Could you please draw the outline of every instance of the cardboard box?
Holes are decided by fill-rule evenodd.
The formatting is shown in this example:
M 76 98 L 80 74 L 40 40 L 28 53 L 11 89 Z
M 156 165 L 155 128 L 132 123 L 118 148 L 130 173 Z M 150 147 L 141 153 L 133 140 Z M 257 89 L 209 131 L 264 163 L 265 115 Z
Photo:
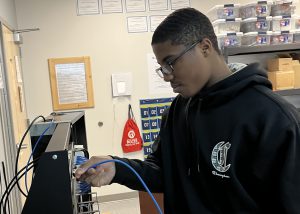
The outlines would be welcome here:
M 294 66 L 295 65 L 299 65 L 299 63 L 300 65 L 299 60 L 292 60 L 292 65 Z
M 292 58 L 277 58 L 275 59 L 269 59 L 267 63 L 268 67 L 268 71 L 270 72 L 279 71 L 291 71 L 293 69 L 292 66 Z
M 273 90 L 278 90 L 293 89 L 294 87 L 294 71 L 292 70 L 288 71 L 278 71 L 268 72 L 268 79 L 272 82 L 273 88 Z
M 293 65 L 294 75 L 294 87 L 296 88 L 300 88 L 300 64 L 296 65 Z

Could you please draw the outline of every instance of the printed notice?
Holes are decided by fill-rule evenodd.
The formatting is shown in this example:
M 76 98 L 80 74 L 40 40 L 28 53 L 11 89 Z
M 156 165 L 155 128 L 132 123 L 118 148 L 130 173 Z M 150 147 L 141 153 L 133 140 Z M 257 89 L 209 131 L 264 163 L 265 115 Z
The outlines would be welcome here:
M 180 9 L 183 8 L 190 7 L 190 0 L 171 0 L 171 9 L 174 10 Z
M 149 93 L 152 94 L 167 94 L 176 95 L 173 91 L 172 86 L 171 88 L 170 83 L 166 82 L 165 82 L 163 78 L 159 77 L 155 70 L 156 69 L 160 67 L 160 66 L 157 62 L 155 55 L 152 53 L 148 53 L 147 56 L 148 69 L 149 85 Z
M 152 32 L 155 31 L 155 30 L 157 27 L 166 17 L 165 15 L 158 15 L 156 16 L 150 16 L 150 28 Z
M 98 14 L 100 13 L 99 6 L 99 0 L 77 0 L 77 14 L 80 15 L 85 15 Z
M 127 17 L 127 25 L 128 31 L 129 33 L 133 33 L 148 32 L 147 17 L 145 16 L 137 16 L 135 17 Z
M 83 63 L 72 63 L 68 64 L 56 64 L 55 66 L 57 81 L 58 96 L 59 104 L 80 103 L 86 102 L 88 101 L 87 94 L 86 82 L 85 71 L 85 64 Z
M 126 0 L 125 2 L 126 8 L 126 12 L 145 12 L 146 10 L 146 4 L 145 0 Z
M 23 82 L 22 80 L 21 67 L 20 62 L 20 58 L 18 56 L 14 56 L 15 60 L 15 64 L 16 70 L 17 81 L 18 83 L 22 83 Z
M 102 0 L 102 12 L 105 13 L 121 13 L 123 12 L 122 5 L 122 0 Z
M 149 10 L 152 11 L 168 10 L 168 0 L 149 0 Z

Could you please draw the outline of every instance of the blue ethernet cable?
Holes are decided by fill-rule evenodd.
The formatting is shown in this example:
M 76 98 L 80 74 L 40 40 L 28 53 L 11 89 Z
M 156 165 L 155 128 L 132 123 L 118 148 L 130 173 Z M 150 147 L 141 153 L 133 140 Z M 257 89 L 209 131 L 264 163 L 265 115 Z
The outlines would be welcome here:
M 30 161 L 37 146 L 44 135 L 50 128 L 54 123 L 54 121 L 52 120 L 48 127 L 44 130 L 36 142 L 34 148 L 33 148 L 27 163 L 26 166 L 25 181 L 25 185 L 27 193 L 28 195 L 29 189 L 28 191 L 27 178 L 27 171 L 28 165 Z
M 140 181 L 152 199 L 156 207 L 159 214 L 163 214 L 163 213 L 157 202 L 147 186 L 141 177 L 130 165 L 123 161 L 115 159 L 111 159 L 113 160 L 108 160 L 97 163 L 88 168 L 87 170 L 91 168 L 95 168 L 94 169 L 98 166 L 106 163 L 113 162 L 119 163 L 125 166 L 131 170 L 137 177 Z
M 78 181 L 79 187 L 79 191 L 82 193 L 86 193 L 90 191 L 91 186 L 87 183 L 83 181 Z M 88 160 L 86 157 L 80 156 L 76 156 L 76 158 L 75 165 L 78 166 L 84 163 Z

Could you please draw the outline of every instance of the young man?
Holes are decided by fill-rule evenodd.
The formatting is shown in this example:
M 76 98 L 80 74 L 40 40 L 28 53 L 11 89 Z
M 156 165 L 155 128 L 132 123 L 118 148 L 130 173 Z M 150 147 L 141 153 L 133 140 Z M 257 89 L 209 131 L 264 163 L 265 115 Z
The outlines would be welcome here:
M 157 71 L 166 81 L 170 82 L 174 92 L 179 93 L 169 109 L 163 115 L 160 133 L 153 147 L 153 153 L 144 161 L 107 156 L 93 157 L 76 172 L 76 177 L 89 183 L 94 186 L 106 185 L 114 182 L 125 185 L 132 189 L 143 190 L 142 186 L 135 176 L 123 165 L 111 163 L 87 170 L 92 164 L 111 158 L 122 160 L 131 165 L 143 178 L 152 192 L 164 192 L 164 205 L 166 214 L 187 213 L 194 214 L 223 213 L 227 214 L 240 213 L 276 213 L 287 214 L 300 213 L 300 147 L 299 116 L 297 110 L 277 95 L 273 93 L 265 71 L 261 70 L 257 64 L 252 64 L 232 74 L 219 52 L 216 35 L 208 18 L 197 10 L 190 8 L 176 10 L 164 20 L 157 28 L 153 35 L 152 46 L 158 62 L 161 66 Z

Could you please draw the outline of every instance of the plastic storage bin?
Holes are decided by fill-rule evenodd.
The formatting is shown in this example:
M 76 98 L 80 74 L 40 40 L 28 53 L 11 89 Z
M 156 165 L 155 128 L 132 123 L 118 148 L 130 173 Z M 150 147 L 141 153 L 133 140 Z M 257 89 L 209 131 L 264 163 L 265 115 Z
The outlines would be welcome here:
M 212 22 L 213 27 L 216 34 L 227 33 L 236 32 L 240 32 L 241 18 L 236 18 L 234 19 L 219 19 Z
M 300 29 L 296 30 L 294 30 L 293 33 L 294 33 L 293 38 L 293 42 L 296 43 L 300 43 Z
M 272 1 L 257 1 L 257 2 L 246 4 L 240 7 L 240 17 L 244 19 L 254 17 L 263 17 L 270 16 L 271 11 L 271 7 L 273 3 Z
M 212 8 L 208 11 L 207 15 L 211 21 L 213 21 L 219 19 L 237 18 L 239 18 L 239 14 L 240 4 L 227 4 L 223 5 L 217 5 Z
M 270 40 L 272 33 L 271 31 L 266 31 L 268 32 L 253 32 L 245 33 L 242 38 L 242 45 L 247 46 L 255 46 L 266 45 L 270 45 Z
M 294 21 L 293 17 L 289 16 L 274 16 L 272 19 L 272 25 L 271 23 L 272 29 L 271 27 L 272 31 L 289 31 L 294 29 Z
M 293 16 L 294 25 L 294 29 L 297 29 L 295 30 L 300 29 L 300 16 L 296 15 Z
M 243 33 L 254 32 L 263 32 L 270 31 L 271 27 L 271 25 L 272 17 L 270 16 L 266 17 L 257 17 L 249 18 L 242 20 L 241 25 L 241 30 Z
M 294 14 L 296 6 L 291 2 L 286 3 L 285 1 L 275 1 L 271 8 L 271 15 L 274 16 L 290 16 Z
M 296 43 L 300 43 L 300 29 L 299 29 L 292 31 L 293 33 L 293 42 Z
M 293 43 L 293 37 L 294 33 L 291 31 L 279 31 L 277 32 L 273 32 L 271 38 L 271 44 L 275 45 L 282 44 L 286 44 Z
M 241 32 L 237 32 L 235 33 L 231 33 L 217 34 L 218 44 L 220 49 L 221 49 L 222 51 L 223 47 L 232 46 L 241 46 L 241 39 L 243 35 L 243 33 Z

